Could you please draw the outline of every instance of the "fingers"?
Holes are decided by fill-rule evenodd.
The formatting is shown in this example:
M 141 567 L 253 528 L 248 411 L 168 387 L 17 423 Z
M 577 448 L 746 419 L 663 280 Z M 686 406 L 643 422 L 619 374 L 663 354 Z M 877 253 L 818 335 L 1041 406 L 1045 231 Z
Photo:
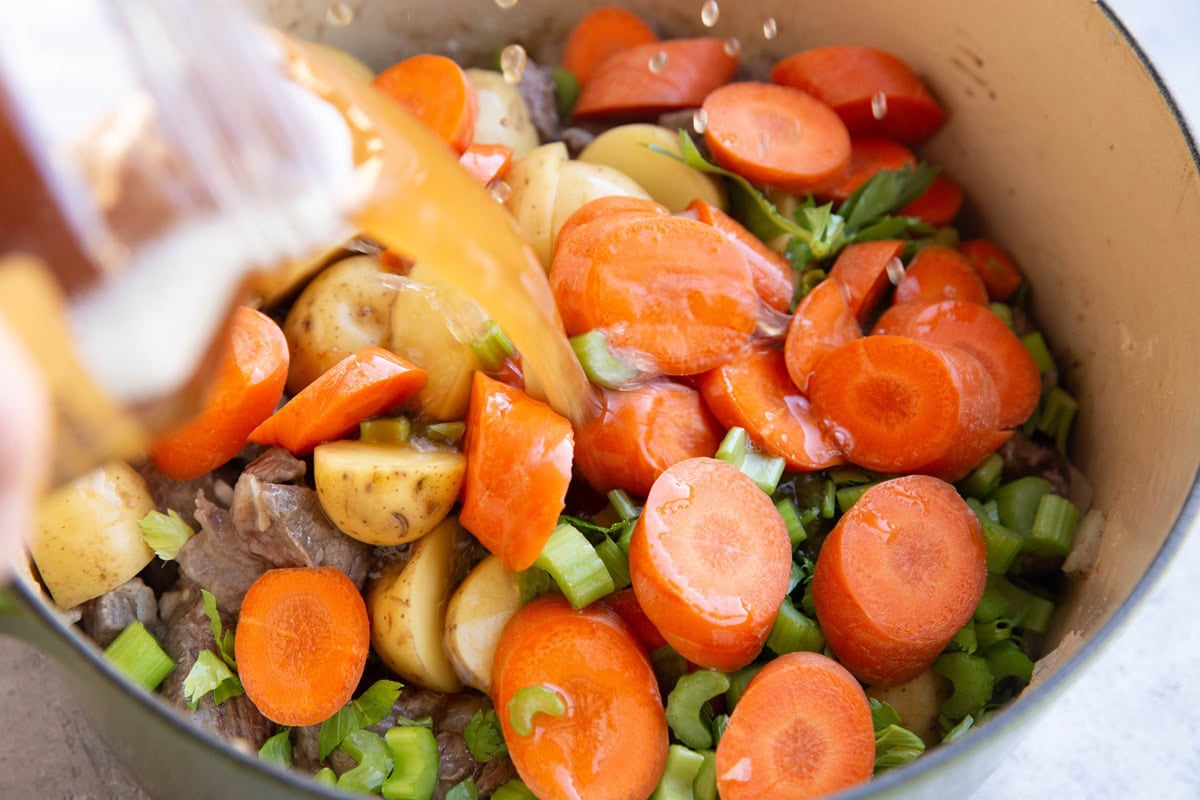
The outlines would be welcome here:
M 32 527 L 34 503 L 46 475 L 49 404 L 46 391 L 36 367 L 6 324 L 0 318 L 0 580 L 6 579 L 20 554 L 22 544 Z

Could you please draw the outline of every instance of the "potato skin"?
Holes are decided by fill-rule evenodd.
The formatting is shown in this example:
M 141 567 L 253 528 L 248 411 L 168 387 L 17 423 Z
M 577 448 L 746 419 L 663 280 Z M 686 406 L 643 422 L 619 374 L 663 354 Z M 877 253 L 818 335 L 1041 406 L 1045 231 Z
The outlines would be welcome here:
M 115 460 L 55 490 L 42 499 L 37 510 L 37 518 L 29 544 L 31 554 L 44 583 L 58 606 L 66 609 L 110 591 L 133 577 L 154 558 L 154 552 L 145 543 L 136 523 L 156 507 L 144 479 L 126 463 Z
M 354 256 L 337 262 L 325 269 L 305 287 L 290 310 L 282 327 L 289 346 L 290 360 L 287 390 L 293 396 L 318 376 L 349 354 L 370 345 L 388 347 L 390 342 L 392 311 L 397 279 L 371 256 Z
M 446 652 L 443 642 L 446 604 L 460 569 L 460 559 L 471 537 L 454 518 L 447 518 L 433 531 L 413 544 L 409 560 L 392 562 L 367 586 L 366 601 L 371 624 L 371 639 L 375 651 L 389 668 L 404 679 L 444 693 L 460 691 L 462 685 Z
M 343 440 L 319 445 L 314 452 L 314 479 L 319 500 L 327 516 L 343 533 L 367 544 L 389 546 L 413 541 L 427 534 L 445 519 L 457 498 L 465 475 L 466 459 L 462 453 L 447 449 L 420 449 L 412 445 Z
M 514 159 L 520 158 L 538 146 L 539 140 L 526 103 L 514 84 L 510 84 L 499 72 L 474 68 L 466 70 L 466 75 L 476 89 L 479 112 L 474 133 L 474 141 L 483 144 L 504 144 L 512 149 Z

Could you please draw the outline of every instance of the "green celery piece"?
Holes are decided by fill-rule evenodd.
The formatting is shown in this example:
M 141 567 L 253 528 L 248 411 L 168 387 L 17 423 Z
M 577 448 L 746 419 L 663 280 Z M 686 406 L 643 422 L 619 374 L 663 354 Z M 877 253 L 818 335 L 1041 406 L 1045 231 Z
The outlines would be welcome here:
M 381 788 L 383 796 L 389 800 L 429 800 L 436 786 L 438 773 L 439 753 L 436 739 L 431 728 L 414 726 L 390 728 L 385 734 L 385 742 L 393 760 L 393 770 Z
M 575 608 L 582 608 L 614 591 L 614 582 L 602 559 L 580 531 L 570 524 L 560 524 L 554 530 L 535 561 L 535 565 L 549 573 L 563 593 Z
M 390 712 L 400 693 L 403 685 L 399 682 L 387 680 L 379 680 L 360 695 L 321 724 L 318 736 L 318 759 L 323 762 L 332 751 L 338 747 L 346 736 L 353 731 L 363 729 L 375 724 L 384 719 Z
M 452 787 L 446 795 L 446 800 L 478 800 L 478 792 L 477 787 L 473 778 L 469 777 Z
M 223 633 L 222 624 L 215 598 L 208 590 L 201 589 L 203 607 L 221 657 L 231 670 L 236 671 L 237 667 L 234 654 L 234 634 L 233 630 Z
M 668 694 L 669 689 L 674 687 L 682 677 L 688 673 L 689 667 L 687 660 L 669 645 L 664 645 L 654 650 L 650 655 L 652 666 L 654 672 L 662 694 Z
M 899 725 L 901 721 L 899 714 L 890 704 L 872 697 L 867 699 L 871 710 L 873 726 L 874 730 L 877 735 L 891 725 Z
M 486 763 L 507 753 L 507 748 L 500 724 L 498 715 L 494 709 L 481 709 L 475 713 L 464 731 L 464 736 L 468 749 L 474 760 L 480 763 Z
M 982 501 L 988 498 L 992 491 L 999 485 L 1004 465 L 1004 459 L 997 453 L 992 453 L 981 461 L 970 473 L 957 484 L 957 488 L 966 496 Z
M 990 647 L 984 654 L 990 668 L 997 682 L 1009 677 L 1016 677 L 1021 683 L 1026 684 L 1031 680 L 1034 666 L 1032 660 L 1024 653 L 1013 639 L 1009 638 L 1000 641 Z
M 731 713 L 751 680 L 763 666 L 762 664 L 751 664 L 730 674 L 730 686 L 725 695 L 727 708 Z
M 1041 332 L 1036 330 L 1020 337 L 1020 340 L 1033 359 L 1041 376 L 1056 370 L 1055 361 Z
M 807 539 L 807 533 L 795 503 L 790 498 L 785 497 L 776 501 L 775 505 L 786 526 L 793 551 Z
M 897 724 L 893 724 L 876 733 L 876 755 L 874 771 L 876 775 L 909 762 L 921 755 L 925 750 L 925 745 L 922 739 L 911 731 Z
M 963 738 L 974 726 L 976 721 L 973 716 L 967 715 L 963 719 L 952 726 L 943 734 L 941 742 L 944 744 L 950 744 Z
M 312 780 L 320 785 L 333 787 L 337 785 L 337 775 L 330 767 L 323 767 L 313 775 Z
M 347 735 L 340 745 L 340 749 L 352 757 L 356 762 L 357 766 L 340 775 L 336 785 L 341 789 L 363 793 L 373 793 L 382 788 L 393 767 L 393 757 L 383 738 L 377 734 L 364 730 L 356 730 Z
M 607 337 L 603 330 L 594 329 L 585 333 L 570 337 L 569 343 L 587 376 L 592 383 L 603 388 L 617 390 L 629 389 L 645 378 L 641 371 L 609 346 Z
M 259 759 L 275 765 L 284 769 L 290 768 L 293 764 L 293 747 L 290 737 L 290 728 L 286 727 L 267 739 L 258 752 Z
M 703 760 L 694 780 L 692 791 L 694 800 L 717 800 L 716 781 L 716 755 L 714 750 L 704 750 L 700 752 Z
M 623 589 L 631 584 L 628 555 L 616 542 L 609 538 L 605 538 L 596 544 L 594 549 L 610 574 L 615 590 Z
M 563 715 L 566 711 L 566 705 L 557 692 L 544 686 L 526 686 L 516 691 L 508 704 L 509 721 L 514 731 L 521 736 L 530 736 L 533 732 L 535 715 L 542 714 L 555 717 Z
M 688 747 L 698 750 L 713 747 L 711 731 L 705 718 L 707 703 L 713 698 L 726 692 L 730 685 L 729 676 L 721 672 L 704 669 L 689 673 L 680 678 L 669 695 L 666 707 L 666 717 L 668 724 L 678 740 Z
M 1034 476 L 1026 476 L 1001 485 L 994 490 L 991 497 L 997 504 L 1001 524 L 1027 538 L 1031 532 L 1039 501 L 1042 495 L 1051 493 L 1051 485 L 1046 479 Z
M 994 686 L 994 679 L 985 659 L 981 657 L 962 653 L 943 653 L 935 661 L 932 667 L 933 671 L 951 681 L 953 688 L 952 695 L 941 705 L 941 713 L 948 719 L 957 721 L 968 715 L 973 715 L 981 711 L 991 699 Z
M 778 614 L 766 641 L 766 647 L 778 655 L 799 651 L 819 652 L 825 647 L 825 639 L 817 623 L 796 608 L 790 597 L 785 597 L 781 604 Z
M 702 755 L 681 745 L 673 744 L 668 747 L 667 762 L 662 776 L 649 800 L 694 800 L 693 787 L 704 762 Z
M 184 697 L 189 707 L 195 710 L 201 698 L 212 691 L 215 705 L 219 705 L 228 699 L 245 694 L 240 682 L 225 662 L 210 650 L 205 649 L 199 652 L 195 661 L 184 681 L 183 690 Z
M 569 117 L 580 93 L 580 85 L 578 79 L 572 71 L 562 66 L 555 66 L 552 72 L 552 76 L 555 86 L 556 109 L 560 117 L 564 119 Z
M 470 342 L 470 347 L 486 371 L 493 372 L 499 370 L 505 359 L 516 354 L 515 347 L 497 323 L 493 320 L 488 320 L 482 333 Z
M 491 796 L 491 800 L 538 800 L 523 782 L 516 778 L 513 778 L 500 786 L 495 790 Z
M 398 417 L 379 417 L 361 421 L 359 425 L 359 438 L 361 442 L 374 443 L 401 444 L 409 441 L 412 431 L 411 421 L 406 417 L 400 416 Z
M 112 641 L 104 651 L 105 658 L 120 672 L 149 691 L 154 691 L 175 667 L 175 662 L 166 653 L 140 621 L 134 620 Z
M 636 521 L 641 512 L 641 507 L 637 505 L 625 490 L 619 489 L 615 489 L 608 492 L 607 496 L 612 507 L 625 522 Z
M 948 647 L 960 652 L 968 654 L 974 654 L 979 647 L 978 637 L 975 623 L 969 620 L 951 639 Z
M 155 551 L 157 557 L 165 561 L 174 559 L 187 541 L 195 534 L 195 530 L 188 525 L 172 508 L 165 514 L 153 509 L 137 522 L 140 533 L 148 546 Z

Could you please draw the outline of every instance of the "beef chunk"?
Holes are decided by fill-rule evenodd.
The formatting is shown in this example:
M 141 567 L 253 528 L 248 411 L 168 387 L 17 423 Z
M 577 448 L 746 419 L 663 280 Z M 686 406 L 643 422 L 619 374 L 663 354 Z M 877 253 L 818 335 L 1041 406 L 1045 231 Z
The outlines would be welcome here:
M 243 474 L 252 474 L 259 482 L 282 484 L 294 482 L 305 475 L 307 468 L 305 462 L 294 457 L 286 449 L 279 447 L 273 447 L 264 451 L 245 467 Z
M 201 527 L 198 533 L 185 544 L 176 557 L 182 574 L 193 583 L 210 591 L 216 599 L 219 608 L 225 613 L 234 614 L 239 608 L 246 592 L 255 579 L 269 568 L 263 561 L 250 553 L 246 547 L 241 534 L 234 525 L 229 511 L 199 496 L 196 502 L 196 519 Z
M 476 779 L 477 789 L 481 797 L 491 796 L 497 788 L 512 779 L 518 777 L 515 767 L 509 757 L 505 755 L 484 764 Z
M 1070 494 L 1070 477 L 1071 469 L 1068 460 L 1054 448 L 1034 441 L 1017 432 L 1000 448 L 999 452 L 1005 463 L 1003 478 L 1005 482 L 1028 476 L 1037 476 L 1048 480 L 1054 493 L 1066 497 Z
M 567 148 L 570 158 L 574 159 L 595 139 L 595 134 L 587 129 L 575 126 L 571 126 L 562 130 L 561 136 L 561 140 Z
M 560 140 L 561 124 L 557 110 L 556 86 L 551 68 L 543 66 L 527 61 L 520 81 L 515 85 L 529 110 L 531 120 L 538 133 L 539 139 L 542 143 Z
M 219 706 L 214 704 L 211 693 L 200 700 L 195 712 L 187 708 L 183 692 L 183 683 L 201 650 L 208 649 L 215 651 L 215 644 L 208 619 L 204 612 L 202 596 L 194 586 L 176 591 L 173 596 L 163 598 L 162 608 L 170 613 L 162 619 L 163 647 L 177 665 L 161 686 L 161 694 L 184 711 L 200 727 L 226 740 L 239 740 L 257 751 L 273 731 L 274 725 L 262 715 L 245 695 L 228 699 Z
M 149 463 L 144 463 L 136 469 L 146 481 L 147 485 L 159 511 L 163 513 L 173 510 L 190 526 L 194 528 L 199 526 L 194 514 L 197 497 L 202 496 L 211 501 L 215 499 L 214 486 L 214 473 L 208 473 L 197 478 L 185 481 L 173 481 L 165 476 Z
M 135 578 L 98 597 L 88 601 L 82 605 L 82 626 L 87 635 L 101 647 L 107 647 L 133 620 L 138 620 L 153 632 L 157 626 L 158 616 L 158 604 L 153 590 L 139 578 Z

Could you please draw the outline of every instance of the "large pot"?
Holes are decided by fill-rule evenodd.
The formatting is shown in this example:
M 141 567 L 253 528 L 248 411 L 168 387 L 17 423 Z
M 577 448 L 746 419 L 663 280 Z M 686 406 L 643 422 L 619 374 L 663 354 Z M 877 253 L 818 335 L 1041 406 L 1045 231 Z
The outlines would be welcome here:
M 1073 457 L 1095 485 L 1095 504 L 1107 517 L 1094 569 L 1069 588 L 1032 686 L 978 732 L 840 797 L 944 798 L 965 795 L 995 767 L 1063 687 L 1084 667 L 1162 569 L 1197 512 L 1200 423 L 1195 345 L 1200 341 L 1200 275 L 1192 267 L 1200 245 L 1200 168 L 1194 143 L 1156 76 L 1105 5 L 1088 0 L 1011 0 L 1003 4 L 918 0 L 898 6 L 889 0 L 736 0 L 727 0 L 716 35 L 739 37 L 747 49 L 776 56 L 823 43 L 856 41 L 904 54 L 949 109 L 949 123 L 922 152 L 969 187 L 969 222 L 1009 245 L 1033 283 L 1035 311 L 1067 370 L 1065 379 L 1082 404 Z M 32 583 L 22 582 L 0 608 L 0 630 L 28 639 L 61 661 L 97 730 L 154 797 L 335 797 L 333 792 L 261 765 L 256 758 L 198 731 L 156 699 L 132 689 L 56 611 Z M 357 16 L 343 28 L 326 22 L 327 0 L 259 0 L 274 21 L 296 34 L 348 47 L 377 68 L 432 44 L 456 58 L 480 63 L 509 41 L 523 43 L 535 57 L 551 58 L 571 21 L 598 1 L 522 0 L 509 10 L 484 0 L 350 0 Z M 660 21 L 674 34 L 702 33 L 698 0 L 629 0 L 623 5 Z M 779 36 L 765 41 L 761 23 L 773 16 Z

